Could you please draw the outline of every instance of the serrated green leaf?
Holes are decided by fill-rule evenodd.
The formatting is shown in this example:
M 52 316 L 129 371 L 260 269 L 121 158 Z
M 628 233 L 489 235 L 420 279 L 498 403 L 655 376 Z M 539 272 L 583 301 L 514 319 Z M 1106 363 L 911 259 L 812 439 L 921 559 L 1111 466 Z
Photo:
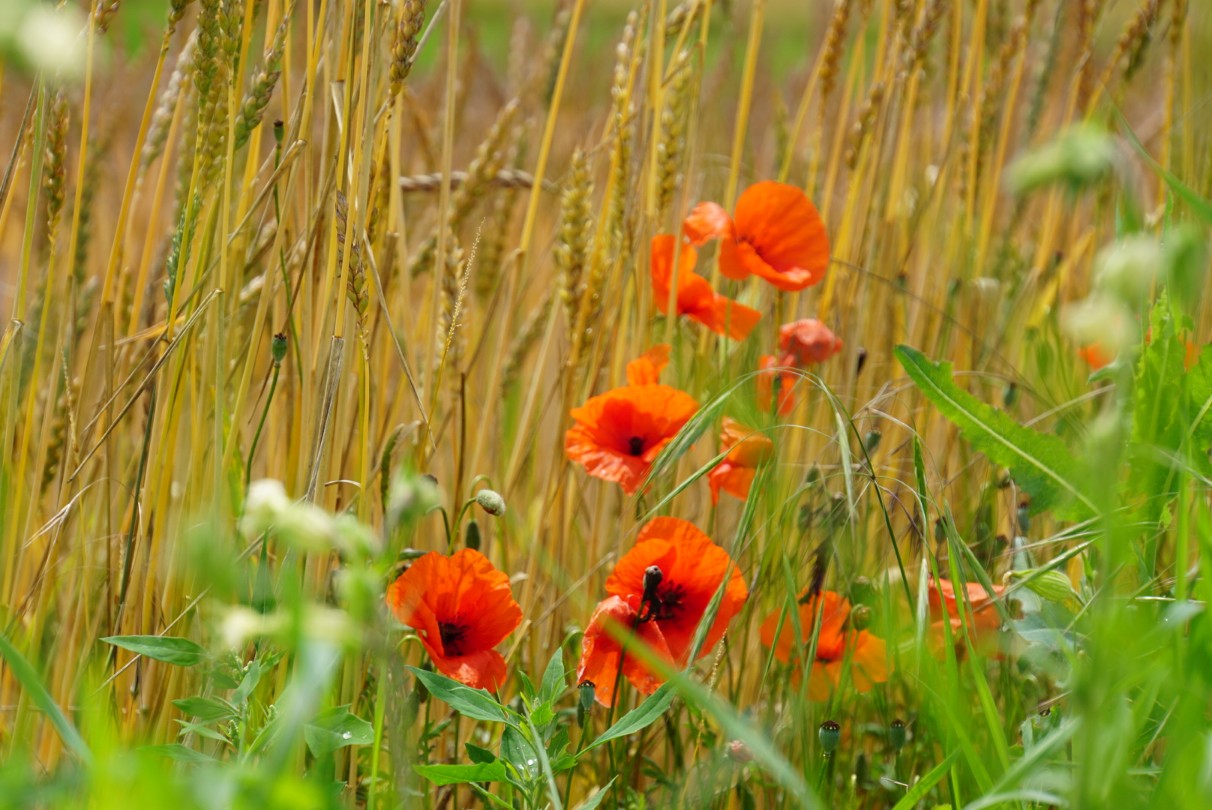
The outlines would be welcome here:
M 502 734 L 500 758 L 508 763 L 526 780 L 533 780 L 539 778 L 541 771 L 537 754 L 529 741 L 516 729 L 512 727 L 507 727 Z
M 1081 483 L 1080 467 L 1069 450 L 1059 438 L 1034 431 L 1019 424 L 1003 412 L 997 411 L 961 389 L 953 382 L 949 363 L 933 363 L 915 349 L 901 344 L 895 350 L 895 355 L 919 389 L 949 421 L 956 425 L 967 440 L 994 463 L 1009 468 L 1018 485 L 1030 495 L 1032 512 L 1051 508 L 1061 519 L 1083 519 L 1098 511 L 1096 505 Z
M 485 690 L 472 688 L 439 674 L 414 667 L 407 667 L 422 682 L 432 695 L 447 703 L 454 710 L 468 718 L 490 722 L 507 722 L 509 718 L 504 708 Z
M 372 744 L 374 740 L 373 725 L 351 713 L 347 706 L 338 706 L 323 712 L 310 722 L 304 725 L 304 738 L 313 755 L 318 757 L 347 746 Z
M 208 655 L 205 649 L 191 640 L 177 637 L 152 635 L 106 636 L 100 640 L 149 658 L 179 666 L 188 667 L 196 666 L 207 660 Z
M 439 786 L 477 782 L 492 782 L 507 781 L 506 765 L 499 759 L 489 763 L 422 765 L 414 765 L 414 771 L 434 784 Z

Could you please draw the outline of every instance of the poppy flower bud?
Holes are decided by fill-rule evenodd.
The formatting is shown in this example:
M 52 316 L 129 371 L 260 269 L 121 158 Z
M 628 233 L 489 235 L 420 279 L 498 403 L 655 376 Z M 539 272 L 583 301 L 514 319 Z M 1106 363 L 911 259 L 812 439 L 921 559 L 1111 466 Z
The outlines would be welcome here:
M 479 551 L 481 547 L 481 533 L 479 525 L 476 520 L 472 519 L 468 521 L 466 528 L 464 544 L 466 548 Z
M 281 145 L 284 139 L 284 122 L 280 119 L 276 119 L 273 123 L 272 127 L 273 131 L 273 136 L 277 144 Z
M 285 333 L 277 333 L 273 335 L 271 342 L 271 354 L 274 366 L 276 367 L 280 366 L 287 352 L 287 337 Z
M 898 751 L 904 746 L 907 736 L 905 722 L 899 718 L 895 718 L 892 722 L 889 729 L 889 741 L 894 750 Z
M 840 725 L 836 722 L 831 720 L 827 720 L 820 725 L 818 731 L 818 738 L 822 748 L 827 757 L 831 756 L 838 747 L 840 740 Z
M 586 719 L 593 707 L 596 686 L 592 681 L 584 681 L 578 685 L 578 702 L 576 712 L 578 726 L 584 727 Z
M 498 517 L 504 515 L 506 511 L 506 505 L 502 496 L 496 491 L 489 489 L 482 489 L 477 492 L 475 496 L 476 501 L 488 514 Z
M 734 762 L 741 764 L 748 763 L 754 759 L 754 755 L 748 746 L 740 740 L 733 740 L 728 742 L 725 749 L 727 757 Z

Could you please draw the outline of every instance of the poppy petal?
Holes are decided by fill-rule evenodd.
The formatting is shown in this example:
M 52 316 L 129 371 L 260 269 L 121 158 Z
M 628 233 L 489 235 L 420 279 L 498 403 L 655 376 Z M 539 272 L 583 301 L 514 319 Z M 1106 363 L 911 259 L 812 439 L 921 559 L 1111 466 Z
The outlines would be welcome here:
M 639 692 L 646 695 L 655 691 L 664 680 L 650 671 L 636 655 L 624 655 L 625 645 L 620 642 L 620 635 L 625 634 L 645 645 L 654 654 L 672 664 L 673 658 L 657 624 L 653 622 L 637 623 L 637 613 L 631 602 L 617 596 L 612 596 L 598 604 L 582 638 L 582 655 L 577 672 L 577 683 L 590 682 L 594 684 L 594 695 L 597 702 L 608 707 L 612 705 L 622 656 L 622 672 Z
M 732 230 L 732 222 L 726 210 L 715 202 L 700 202 L 683 221 L 683 233 L 695 247 L 700 246 L 710 240 L 729 235 Z
M 669 361 L 670 346 L 666 344 L 658 344 L 650 349 L 638 358 L 629 362 L 626 368 L 626 374 L 629 385 L 637 385 L 658 384 L 661 371 L 666 367 Z
M 708 473 L 708 482 L 711 489 L 713 505 L 718 503 L 721 490 L 741 500 L 747 500 L 756 472 L 756 468 L 734 465 L 726 460 Z
M 814 204 L 798 187 L 772 181 L 763 181 L 750 186 L 738 199 L 733 226 L 733 235 L 738 243 L 738 252 L 752 273 L 762 276 L 780 289 L 791 291 L 801 290 L 822 280 L 829 263 L 829 240 L 822 220 Z M 759 266 L 749 264 L 747 253 L 752 253 L 769 272 L 762 272 Z
M 443 674 L 470 687 L 495 691 L 505 684 L 507 677 L 507 667 L 503 656 L 495 650 L 488 649 L 461 656 L 447 657 L 435 656 L 431 649 L 430 654 L 436 668 Z
M 744 340 L 761 319 L 761 312 L 741 304 L 721 295 L 714 294 L 710 297 L 707 308 L 691 316 L 712 330 L 738 341 Z

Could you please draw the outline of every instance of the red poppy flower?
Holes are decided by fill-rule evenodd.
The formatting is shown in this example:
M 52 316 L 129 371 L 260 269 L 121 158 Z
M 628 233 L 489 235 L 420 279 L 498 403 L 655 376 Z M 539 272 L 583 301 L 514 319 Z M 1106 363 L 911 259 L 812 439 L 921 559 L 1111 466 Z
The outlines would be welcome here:
M 818 283 L 823 277 L 829 262 L 829 241 L 820 215 L 810 199 L 797 187 L 772 181 L 763 181 L 750 186 L 738 199 L 734 216 L 730 218 L 720 205 L 705 201 L 694 208 L 683 224 L 683 231 L 695 247 L 715 238 L 721 239 L 719 266 L 725 276 L 739 280 L 752 275 L 759 276 L 783 291 L 798 291 Z
M 688 245 L 683 244 L 679 253 L 675 304 L 677 315 L 685 315 L 703 324 L 712 330 L 736 340 L 743 340 L 761 318 L 760 312 L 716 293 L 705 278 L 695 273 L 696 251 Z M 651 246 L 651 271 L 655 304 L 661 312 L 668 314 L 673 276 L 673 260 L 677 245 L 674 235 L 660 234 L 653 238 Z
M 620 484 L 628 495 L 633 494 L 647 475 L 653 461 L 698 409 L 698 403 L 686 393 L 665 385 L 647 384 L 622 387 L 591 398 L 582 406 L 571 410 L 575 423 L 565 434 L 565 449 L 567 458 L 584 466 L 590 475 Z
M 996 656 L 1002 619 L 994 601 L 1006 591 L 1004 586 L 992 585 L 993 591 L 992 595 L 979 583 L 963 583 L 966 606 L 965 612 L 974 645 L 979 651 Z M 949 621 L 953 638 L 961 650 L 960 634 L 964 631 L 964 622 L 960 616 L 959 597 L 954 583 L 945 579 L 935 580 L 931 578 L 928 584 L 928 600 L 933 623 L 929 631 L 936 652 L 941 652 L 945 637 L 942 621 Z
M 783 325 L 780 329 L 780 347 L 784 354 L 782 359 L 783 365 L 805 368 L 810 364 L 822 362 L 843 350 L 843 342 L 823 323 L 815 319 L 802 319 Z
M 762 411 L 767 412 L 771 411 L 774 385 L 778 383 L 778 398 L 777 413 L 781 416 L 789 414 L 794 409 L 795 401 L 794 387 L 800 377 L 784 363 L 780 363 L 773 355 L 764 355 L 759 358 L 759 368 L 762 372 L 757 377 L 757 404 Z M 778 372 L 773 369 L 784 368 Z
M 800 636 L 797 640 L 795 622 L 780 609 L 770 614 L 760 627 L 760 639 L 765 646 L 772 647 L 776 658 L 785 663 L 797 663 L 798 657 L 797 648 L 807 648 L 811 643 L 819 615 L 820 625 L 808 685 L 808 697 L 812 700 L 825 700 L 841 683 L 847 671 L 856 691 L 863 692 L 870 690 L 875 683 L 886 681 L 888 676 L 885 641 L 866 631 L 849 629 L 850 606 L 848 600 L 832 590 L 824 592 L 798 605 Z M 775 633 L 782 618 L 782 625 L 776 640 Z
M 651 652 L 673 665 L 674 659 L 656 621 L 639 622 L 639 599 L 612 596 L 598 604 L 583 636 L 582 655 L 577 672 L 577 684 L 589 682 L 595 686 L 594 694 L 596 701 L 609 708 L 613 702 L 617 676 L 620 671 L 640 693 L 647 695 L 655 691 L 663 681 L 662 677 L 651 672 L 636 654 L 627 654 L 622 639 L 644 644 Z
M 773 442 L 767 437 L 725 416 L 721 433 L 722 449 L 730 451 L 719 464 L 708 473 L 708 482 L 711 489 L 713 503 L 718 503 L 720 489 L 742 500 L 747 499 L 758 466 L 772 455 L 774 449 Z
M 686 665 L 696 628 L 720 586 L 726 580 L 725 590 L 717 612 L 698 654 L 701 658 L 721 639 L 730 621 L 740 610 L 748 595 L 747 587 L 739 570 L 726 551 L 712 542 L 709 537 L 688 521 L 670 517 L 657 517 L 640 530 L 634 547 L 620 559 L 605 584 L 605 591 L 642 607 L 641 622 L 649 621 L 657 625 L 676 663 L 680 666 Z M 646 577 L 651 584 L 653 567 L 659 570 L 653 592 L 645 599 Z
M 522 623 L 522 611 L 512 596 L 507 575 L 496 569 L 479 551 L 464 549 L 449 557 L 431 552 L 419 558 L 387 589 L 386 601 L 399 621 L 415 629 L 437 669 L 444 674 L 473 688 L 498 689 L 506 679 L 505 659 L 494 648 Z
M 629 385 L 646 385 L 659 383 L 659 375 L 668 363 L 670 348 L 669 344 L 658 344 L 650 349 L 638 358 L 629 362 L 626 367 L 626 374 Z

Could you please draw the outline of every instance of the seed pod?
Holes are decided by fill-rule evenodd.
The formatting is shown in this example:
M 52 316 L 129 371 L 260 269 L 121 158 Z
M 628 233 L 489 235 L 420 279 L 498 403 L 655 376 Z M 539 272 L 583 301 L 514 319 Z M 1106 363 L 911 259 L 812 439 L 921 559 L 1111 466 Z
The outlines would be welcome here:
M 583 728 L 586 720 L 592 709 L 595 696 L 595 684 L 590 681 L 584 681 L 578 685 L 578 702 L 576 712 L 578 726 Z
M 889 729 L 889 741 L 894 750 L 898 751 L 904 746 L 907 736 L 905 724 L 900 718 L 896 718 L 892 722 Z
M 838 747 L 840 740 L 840 726 L 836 721 L 828 720 L 821 724 L 818 730 L 818 738 L 826 757 L 831 757 Z

